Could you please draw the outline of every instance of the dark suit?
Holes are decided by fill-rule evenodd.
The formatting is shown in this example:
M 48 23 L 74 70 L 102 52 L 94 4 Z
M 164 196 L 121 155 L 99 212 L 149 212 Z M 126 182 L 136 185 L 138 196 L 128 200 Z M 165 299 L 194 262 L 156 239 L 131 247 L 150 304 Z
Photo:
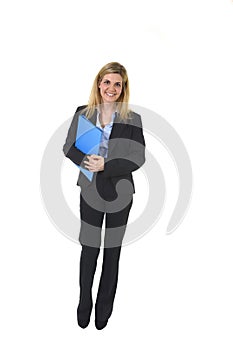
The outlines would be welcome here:
M 134 112 L 130 112 L 130 119 L 125 123 L 120 120 L 120 115 L 116 113 L 108 145 L 108 155 L 105 159 L 104 170 L 93 174 L 95 175 L 91 183 L 81 171 L 76 185 L 81 186 L 80 203 L 80 211 L 81 223 L 80 242 L 82 245 L 82 250 L 80 262 L 80 300 L 78 310 L 78 320 L 87 320 L 90 316 L 92 305 L 92 300 L 91 291 L 99 250 L 101 235 L 101 231 L 104 215 L 106 213 L 105 245 L 103 266 L 96 304 L 96 318 L 99 320 L 107 320 L 111 314 L 117 285 L 118 273 L 118 267 L 122 241 L 125 231 L 135 189 L 132 172 L 141 167 L 145 161 L 145 142 L 142 127 L 141 116 Z M 85 106 L 82 106 L 77 109 L 72 121 L 63 149 L 65 156 L 78 165 L 83 165 L 83 161 L 87 156 L 75 147 L 75 141 L 79 116 L 83 113 Z M 120 200 L 124 205 L 120 205 L 121 209 L 114 212 L 108 212 L 108 208 L 113 201 Z M 97 109 L 89 120 L 96 126 L 97 113 Z M 97 209 L 94 204 L 98 204 Z

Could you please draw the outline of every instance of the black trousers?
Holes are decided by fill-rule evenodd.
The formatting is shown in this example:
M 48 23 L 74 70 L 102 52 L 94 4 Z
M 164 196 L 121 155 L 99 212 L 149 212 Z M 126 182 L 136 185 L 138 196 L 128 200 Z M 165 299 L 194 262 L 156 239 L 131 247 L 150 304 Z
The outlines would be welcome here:
M 104 242 L 106 243 L 103 248 L 103 256 L 102 269 L 95 307 L 95 318 L 100 321 L 106 321 L 111 315 L 118 281 L 119 261 L 120 257 L 122 240 L 125 232 L 129 214 L 133 201 L 133 195 L 129 195 L 125 196 L 125 200 L 126 206 L 118 212 L 106 212 L 107 202 L 103 201 L 102 206 L 102 210 L 98 210 L 89 205 L 84 199 L 81 192 L 80 197 L 80 216 L 82 221 L 80 233 L 80 242 L 82 246 L 80 261 L 80 275 L 79 279 L 80 289 L 80 297 L 78 309 L 78 318 L 81 320 L 86 320 L 90 318 L 93 304 L 92 295 L 92 289 L 95 272 L 101 244 L 101 232 L 104 216 L 105 214 L 105 235 Z

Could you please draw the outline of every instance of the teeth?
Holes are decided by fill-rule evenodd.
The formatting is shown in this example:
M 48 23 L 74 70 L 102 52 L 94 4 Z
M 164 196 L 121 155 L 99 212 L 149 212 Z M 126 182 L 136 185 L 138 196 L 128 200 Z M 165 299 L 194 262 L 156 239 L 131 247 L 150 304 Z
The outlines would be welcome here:
M 111 97 L 115 95 L 114 94 L 106 93 L 107 95 Z

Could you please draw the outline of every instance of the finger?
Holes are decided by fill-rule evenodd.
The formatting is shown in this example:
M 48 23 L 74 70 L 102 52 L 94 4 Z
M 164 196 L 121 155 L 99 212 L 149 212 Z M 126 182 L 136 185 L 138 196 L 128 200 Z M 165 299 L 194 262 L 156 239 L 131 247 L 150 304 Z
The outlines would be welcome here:
M 93 170 L 94 172 L 93 168 L 89 167 L 90 166 L 85 166 L 85 170 L 86 169 L 92 172 Z
M 89 165 L 93 165 L 97 162 L 92 159 L 88 160 L 90 161 L 84 161 L 84 163 Z
M 101 158 L 100 157 L 99 155 L 92 154 L 94 155 L 91 155 L 91 158 L 96 160 Z
M 94 157 L 96 156 L 91 155 L 86 157 L 88 158 L 89 162 L 90 161 L 96 158 Z
M 85 165 L 90 166 L 92 164 L 88 161 L 84 161 Z

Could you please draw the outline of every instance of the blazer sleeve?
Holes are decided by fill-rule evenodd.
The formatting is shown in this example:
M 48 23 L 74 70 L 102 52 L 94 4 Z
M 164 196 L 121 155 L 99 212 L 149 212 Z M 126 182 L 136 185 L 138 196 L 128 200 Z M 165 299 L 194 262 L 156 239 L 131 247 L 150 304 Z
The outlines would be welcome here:
M 78 121 L 79 115 L 79 111 L 80 111 L 85 107 L 83 106 L 79 107 L 78 107 L 70 125 L 65 143 L 63 146 L 63 149 L 64 155 L 77 165 L 81 164 L 86 155 L 86 154 L 82 152 L 75 147 L 76 138 Z
M 131 140 L 135 141 L 130 143 L 129 151 L 126 157 L 128 159 L 120 158 L 120 157 L 112 159 L 104 158 L 104 167 L 103 176 L 108 177 L 126 175 L 140 168 L 144 164 L 145 160 L 145 142 L 142 125 L 141 116 L 137 114 L 138 119 L 135 124 L 137 125 L 132 125 L 133 130 L 132 133 L 132 137 Z

